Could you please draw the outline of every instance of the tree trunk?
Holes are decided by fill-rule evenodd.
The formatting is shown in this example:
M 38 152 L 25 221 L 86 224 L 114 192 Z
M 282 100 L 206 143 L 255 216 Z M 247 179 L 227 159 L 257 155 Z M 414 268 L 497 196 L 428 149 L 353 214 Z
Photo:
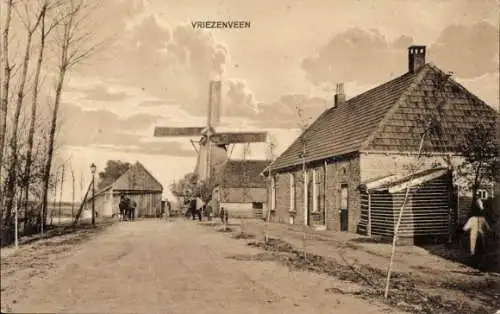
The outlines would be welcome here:
M 49 185 L 50 176 L 55 143 L 55 136 L 57 125 L 57 121 L 62 91 L 63 86 L 66 74 L 67 66 L 63 60 L 66 60 L 67 50 L 67 45 L 63 44 L 61 56 L 63 63 L 60 68 L 59 79 L 56 88 L 56 93 L 52 115 L 51 126 L 49 135 L 49 139 L 47 156 L 44 167 L 43 184 L 43 194 L 42 217 L 42 227 L 46 226 L 47 214 L 47 208 Z
M 2 86 L 0 96 L 0 143 L 0 178 L 2 178 L 2 169 L 4 153 L 4 148 L 6 136 L 6 131 L 7 111 L 9 95 L 10 81 L 11 68 L 9 62 L 9 33 L 11 21 L 13 2 L 13 0 L 5 1 L 7 6 L 6 11 L 6 17 L 3 31 L 2 46 L 2 54 L 3 72 Z M 4 193 L 0 192 L 0 204 L 3 204 L 3 194 Z
M 33 154 L 34 138 L 36 121 L 38 96 L 39 92 L 40 76 L 44 54 L 46 34 L 45 31 L 45 10 L 41 17 L 41 28 L 40 45 L 34 79 L 33 94 L 30 125 L 28 136 L 28 144 L 25 168 L 24 173 L 25 178 L 27 178 L 24 194 L 25 203 L 28 204 L 29 200 L 29 192 L 30 184 L 31 168 L 33 160 Z M 26 210 L 27 213 L 27 207 Z
M 31 43 L 34 28 L 28 28 L 27 33 L 26 44 L 21 75 L 20 79 L 20 83 L 17 95 L 17 99 L 12 129 L 12 133 L 10 141 L 11 155 L 11 160 L 9 164 L 9 169 L 7 181 L 7 189 L 5 194 L 7 198 L 5 208 L 7 211 L 11 211 L 13 206 L 18 175 L 17 171 L 18 167 L 18 140 L 19 122 L 24 96 L 24 89 L 26 81 L 30 58 Z
M 4 150 L 6 138 L 6 127 L 8 106 L 10 83 L 11 68 L 9 62 L 9 32 L 10 28 L 13 4 L 13 0 L 5 1 L 7 6 L 6 11 L 6 17 L 3 31 L 2 42 L 2 54 L 1 52 L 3 67 L 3 75 L 0 93 L 0 181 L 3 186 L 2 177 L 3 179 L 2 173 L 4 162 Z M 0 237 L 4 237 L 4 228 L 8 220 L 5 214 L 6 208 L 4 205 L 4 192 L 2 188 L 0 188 Z

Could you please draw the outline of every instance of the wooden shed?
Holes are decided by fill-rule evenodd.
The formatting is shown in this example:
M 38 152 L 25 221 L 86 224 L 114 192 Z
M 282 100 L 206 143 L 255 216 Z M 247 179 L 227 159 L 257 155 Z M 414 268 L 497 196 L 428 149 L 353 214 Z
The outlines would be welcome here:
M 373 237 L 385 239 L 392 239 L 402 205 L 405 199 L 407 186 L 409 191 L 403 212 L 399 233 L 399 238 L 409 244 L 429 242 L 446 242 L 452 234 L 456 224 L 456 205 L 451 171 L 446 168 L 437 168 L 422 171 L 406 177 L 389 176 L 360 184 L 361 207 L 360 232 Z
M 253 218 L 262 216 L 263 211 L 266 211 L 266 187 L 265 178 L 259 174 L 270 164 L 268 160 L 228 160 L 220 169 L 216 177 L 216 186 L 213 191 L 212 197 L 220 207 L 227 209 L 230 213 L 231 217 L 246 218 Z M 214 210 L 217 214 L 218 209 Z
M 141 163 L 137 162 L 113 183 L 97 192 L 95 196 L 95 205 L 97 213 L 102 216 L 107 217 L 115 216 L 119 211 L 118 205 L 120 200 L 120 194 L 124 194 L 137 203 L 135 217 L 159 217 L 161 213 L 161 204 L 163 191 L 163 187 Z M 89 210 L 93 199 L 91 197 L 86 203 L 86 209 Z

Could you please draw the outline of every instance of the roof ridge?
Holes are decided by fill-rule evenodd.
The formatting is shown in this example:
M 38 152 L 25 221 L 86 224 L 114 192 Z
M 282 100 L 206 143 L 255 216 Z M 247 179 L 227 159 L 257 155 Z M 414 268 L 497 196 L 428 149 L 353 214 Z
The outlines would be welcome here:
M 410 85 L 402 94 L 390 109 L 386 113 L 374 131 L 364 140 L 360 146 L 359 150 L 363 150 L 371 143 L 376 136 L 378 134 L 382 131 L 386 123 L 399 108 L 402 102 L 407 98 L 409 93 L 415 89 L 421 82 L 429 70 L 436 68 L 432 64 L 428 63 L 420 69 L 418 74 L 417 74 L 415 79 Z
M 498 114 L 499 113 L 498 108 L 494 108 L 489 105 L 488 104 L 473 93 L 471 92 L 460 83 L 458 82 L 451 75 L 450 79 L 451 83 L 455 84 L 461 91 L 467 94 L 473 98 L 480 103 L 491 109 L 493 111 Z M 439 72 L 443 74 L 447 74 L 445 72 L 435 65 L 429 61 L 428 65 L 435 71 Z
M 136 161 L 136 165 L 141 167 L 146 173 L 147 174 L 163 189 L 163 185 L 157 180 L 143 164 L 138 161 Z

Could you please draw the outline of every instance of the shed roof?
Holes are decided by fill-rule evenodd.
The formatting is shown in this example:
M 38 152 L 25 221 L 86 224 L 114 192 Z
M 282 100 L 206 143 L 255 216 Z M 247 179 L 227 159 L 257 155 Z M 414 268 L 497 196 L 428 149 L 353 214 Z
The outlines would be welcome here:
M 388 191 L 391 193 L 400 191 L 406 189 L 406 186 L 412 187 L 417 186 L 424 183 L 447 174 L 450 170 L 444 167 L 440 167 L 436 168 L 432 168 L 423 170 L 412 174 L 398 175 L 392 175 L 382 178 L 376 180 L 372 180 L 366 181 L 360 184 L 360 189 L 364 190 L 375 191 Z
M 442 135 L 429 137 L 424 146 L 424 151 L 429 152 L 441 151 L 457 152 L 458 138 L 467 129 L 479 122 L 489 122 L 493 125 L 498 113 L 451 78 L 440 88 L 437 83 L 440 78 L 447 77 L 446 73 L 429 63 L 416 71 L 406 73 L 388 82 L 378 86 L 325 111 L 276 159 L 272 166 L 276 170 L 302 164 L 301 153 L 306 148 L 306 163 L 360 151 L 378 150 L 389 151 L 417 151 L 421 136 L 426 128 L 425 122 L 433 118 L 441 123 Z
M 159 192 L 163 192 L 163 187 L 159 181 L 138 161 L 133 165 L 123 174 L 115 181 L 111 184 L 97 192 L 96 196 L 102 193 L 111 189 L 115 191 L 140 191 Z

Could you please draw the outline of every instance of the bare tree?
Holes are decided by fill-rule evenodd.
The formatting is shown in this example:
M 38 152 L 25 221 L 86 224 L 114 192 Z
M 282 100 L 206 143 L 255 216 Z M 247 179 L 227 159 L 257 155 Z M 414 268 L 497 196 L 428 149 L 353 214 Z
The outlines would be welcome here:
M 3 66 L 3 75 L 1 79 L 2 83 L 0 93 L 0 182 L 4 181 L 3 180 L 2 172 L 4 163 L 4 148 L 6 140 L 8 101 L 9 103 L 9 95 L 11 74 L 12 68 L 9 61 L 9 33 L 11 24 L 11 20 L 13 8 L 13 0 L 8 0 L 6 3 L 6 17 L 2 37 L 2 48 L 1 59 Z M 0 212 L 0 226 L 3 230 L 4 220 L 4 191 L 0 187 L 0 205 L 2 209 Z
M 58 24 L 56 29 L 60 30 L 61 35 L 57 42 L 59 50 L 58 71 L 58 76 L 55 91 L 55 98 L 53 103 L 52 114 L 48 145 L 47 156 L 44 169 L 44 190 L 42 210 L 42 226 L 46 221 L 46 212 L 48 197 L 48 188 L 53 158 L 55 142 L 55 136 L 58 123 L 58 118 L 64 84 L 66 80 L 66 76 L 72 68 L 82 62 L 96 52 L 99 46 L 98 44 L 92 44 L 92 32 L 87 32 L 84 28 L 84 23 L 87 19 L 93 8 L 85 4 L 84 0 L 70 0 L 60 7 L 60 16 L 57 17 Z
M 274 136 L 269 135 L 269 140 L 267 144 L 267 152 L 266 150 L 267 159 L 271 162 L 268 166 L 268 177 L 272 185 L 272 181 L 271 179 L 273 174 L 272 169 L 273 163 L 276 156 L 275 157 L 276 144 L 276 140 Z M 269 239 L 268 228 L 270 222 L 271 214 L 271 209 L 268 201 L 268 206 L 266 215 L 265 224 L 264 239 L 265 243 L 267 243 Z M 273 192 L 273 188 L 271 185 L 271 193 Z
M 309 126 L 310 117 L 306 117 L 303 109 L 299 103 L 296 107 L 298 118 L 298 126 L 301 133 L 298 139 L 302 147 L 302 151 L 298 156 L 302 161 L 302 172 L 303 174 L 302 179 L 304 192 L 303 196 L 306 197 L 306 192 L 308 188 L 308 180 L 307 176 L 308 176 L 306 160 L 308 156 L 308 152 L 307 148 L 308 140 L 306 132 Z M 304 221 L 303 228 L 303 255 L 305 261 L 307 258 L 307 228 L 306 221 Z M 304 219 L 310 220 L 308 208 L 304 208 Z M 304 198 L 304 205 L 308 201 Z M 309 206 L 309 204 L 306 205 Z
M 32 40 L 33 35 L 39 26 L 41 19 L 44 14 L 45 9 L 43 7 L 37 14 L 36 20 L 34 24 L 32 24 L 27 3 L 25 1 L 24 6 L 26 17 L 25 21 L 19 12 L 18 14 L 20 20 L 24 26 L 26 31 L 26 42 L 21 71 L 21 75 L 19 79 L 19 86 L 17 91 L 17 95 L 12 128 L 12 132 L 10 140 L 10 150 L 11 150 L 8 175 L 6 185 L 6 201 L 5 208 L 9 214 L 10 213 L 14 202 L 16 185 L 18 182 L 18 167 L 19 157 L 18 144 L 19 140 L 18 136 L 20 115 L 25 95 L 25 89 L 30 59 Z M 18 215 L 18 208 L 20 204 L 16 204 L 15 212 L 16 220 Z M 15 221 L 15 228 L 17 232 L 17 221 Z M 17 238 L 17 233 L 15 237 Z
M 408 181 L 405 185 L 405 195 L 399 211 L 397 222 L 394 231 L 393 238 L 390 261 L 388 267 L 384 294 L 384 298 L 388 298 L 392 271 L 397 242 L 402 219 L 412 186 L 410 185 L 411 179 L 423 166 L 424 148 L 425 141 L 430 138 L 437 138 L 441 143 L 442 135 L 441 117 L 446 99 L 446 89 L 452 74 L 444 74 L 438 73 L 432 79 L 435 89 L 423 99 L 423 103 L 427 110 L 425 114 L 422 114 L 418 121 L 419 125 L 422 130 L 415 161 L 408 165 L 409 175 Z
M 9 34 L 13 8 L 13 0 L 6 1 L 6 17 L 2 37 L 2 54 L 3 73 L 2 84 L 0 94 L 0 157 L 0 181 L 2 177 L 2 169 L 4 152 L 4 148 L 6 136 L 7 108 L 8 106 L 11 72 L 12 68 L 9 61 Z M 3 200 L 0 195 L 0 204 L 3 204 Z
M 27 140 L 28 144 L 26 155 L 26 160 L 24 172 L 24 176 L 27 181 L 24 192 L 25 205 L 27 204 L 29 199 L 30 181 L 29 179 L 31 175 L 33 159 L 33 150 L 35 133 L 37 116 L 38 99 L 41 82 L 40 81 L 40 77 L 45 51 L 46 41 L 48 36 L 57 24 L 57 20 L 53 21 L 50 25 L 46 26 L 46 20 L 47 12 L 51 7 L 48 0 L 44 0 L 40 13 L 41 13 L 40 20 L 40 33 L 38 54 L 34 78 L 33 86 L 31 110 L 31 117 Z

